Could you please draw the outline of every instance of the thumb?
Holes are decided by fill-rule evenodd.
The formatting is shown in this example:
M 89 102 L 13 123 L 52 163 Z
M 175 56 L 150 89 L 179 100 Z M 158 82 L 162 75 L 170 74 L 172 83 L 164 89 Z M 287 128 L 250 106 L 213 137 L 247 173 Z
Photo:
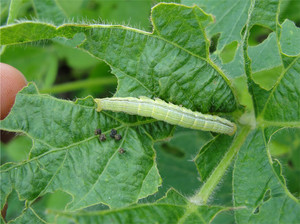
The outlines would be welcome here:
M 0 104 L 1 112 L 0 114 L 1 120 L 5 118 L 9 113 L 15 101 L 16 94 L 25 86 L 26 86 L 27 82 L 25 78 L 21 72 L 15 68 L 9 65 L 4 63 L 0 63 Z

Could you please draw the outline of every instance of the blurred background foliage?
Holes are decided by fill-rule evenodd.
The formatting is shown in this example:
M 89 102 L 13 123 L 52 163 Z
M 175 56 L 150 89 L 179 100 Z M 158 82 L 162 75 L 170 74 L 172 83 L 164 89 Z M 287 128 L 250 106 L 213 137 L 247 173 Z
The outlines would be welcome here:
M 72 100 L 89 95 L 96 97 L 112 97 L 117 87 L 117 80 L 110 70 L 108 65 L 84 52 L 77 49 L 57 38 L 51 41 L 44 41 L 15 46 L 7 46 L 2 50 L 1 61 L 17 68 L 23 73 L 28 81 L 34 81 L 42 93 L 48 93 L 60 98 Z M 14 15 L 9 15 L 10 0 L 0 0 L 1 26 L 20 20 L 39 20 L 53 23 L 57 25 L 70 22 L 89 23 L 122 24 L 151 32 L 150 8 L 161 1 L 158 0 L 57 0 L 57 5 L 51 5 L 52 0 L 44 0 L 42 5 L 40 0 L 14 0 L 17 2 Z M 155 143 L 158 167 L 163 180 L 163 185 L 158 193 L 141 201 L 151 201 L 156 200 L 164 194 L 168 188 L 173 187 L 186 196 L 192 195 L 201 185 L 201 181 L 195 165 L 192 161 L 198 151 L 212 136 L 211 134 L 178 128 L 171 141 Z M 296 197 L 300 197 L 300 129 L 288 129 L 276 132 L 269 143 L 271 155 L 281 161 L 283 168 L 283 173 L 286 178 L 288 188 Z M 7 144 L 1 143 L 1 164 L 11 161 L 18 162 L 26 159 L 33 143 L 27 136 L 19 135 Z M 40 198 L 34 205 L 41 216 L 45 216 L 44 209 L 63 209 L 66 204 L 72 200 L 69 194 L 59 191 Z M 232 205 L 231 168 L 216 192 L 212 203 L 222 205 Z M 287 18 L 295 22 L 298 27 L 300 26 L 300 5 L 298 0 L 284 0 L 281 4 L 281 12 L 279 19 L 281 23 Z M 24 201 L 20 201 L 16 192 L 12 192 L 8 200 L 9 204 L 6 219 L 10 220 L 20 215 L 24 206 Z M 268 28 L 256 25 L 252 27 L 249 42 L 249 46 L 255 46 L 266 40 L 271 32 Z M 223 63 L 228 63 L 233 60 L 238 46 L 237 42 L 233 42 L 224 48 L 220 54 Z M 224 223 L 224 217 L 230 224 L 234 220 L 232 213 L 228 212 L 217 217 L 213 223 Z M 213 55 L 218 43 L 218 35 L 212 37 L 210 50 Z M 239 77 L 234 81 L 242 89 L 247 88 L 244 81 L 244 77 Z M 242 101 L 246 104 L 250 97 L 246 94 L 241 96 Z M 261 84 L 268 83 L 268 80 L 263 80 Z

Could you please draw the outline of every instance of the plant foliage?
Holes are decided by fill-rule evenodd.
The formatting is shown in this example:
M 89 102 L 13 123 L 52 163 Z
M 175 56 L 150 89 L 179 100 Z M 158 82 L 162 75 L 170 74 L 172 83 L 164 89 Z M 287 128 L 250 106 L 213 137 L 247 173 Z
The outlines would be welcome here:
M 9 7 L 7 23 L 0 28 L 3 57 L 9 59 L 10 46 L 37 41 L 48 40 L 67 49 L 75 48 L 83 51 L 88 63 L 97 63 L 100 59 L 107 64 L 119 82 L 115 96 L 121 97 L 137 96 L 157 97 L 172 103 L 205 113 L 212 113 L 229 118 L 239 126 L 235 136 L 213 135 L 208 133 L 183 129 L 176 130 L 174 126 L 148 118 L 110 112 L 96 112 L 96 106 L 92 96 L 80 98 L 75 101 L 63 100 L 39 92 L 38 88 L 52 87 L 58 64 L 56 57 L 49 55 L 50 69 L 38 83 L 38 87 L 33 82 L 18 93 L 15 104 L 7 118 L 0 122 L 0 129 L 20 133 L 32 139 L 32 146 L 27 158 L 19 162 L 7 162 L 1 166 L 1 209 L 8 203 L 10 195 L 16 192 L 20 201 L 25 201 L 24 211 L 12 222 L 19 223 L 68 222 L 91 223 L 217 223 L 227 215 L 237 223 L 297 223 L 300 217 L 299 191 L 289 189 L 278 155 L 295 153 L 291 146 L 283 153 L 276 153 L 276 143 L 285 141 L 289 136 L 295 136 L 287 145 L 300 138 L 300 30 L 291 20 L 278 21 L 282 3 L 278 0 L 259 1 L 255 0 L 193 1 L 182 1 L 183 5 L 172 3 L 160 3 L 153 7 L 151 12 L 152 32 L 121 25 L 109 25 L 66 21 L 70 16 L 79 11 L 84 14 L 76 4 L 67 12 L 62 2 L 50 0 L 33 2 L 39 20 L 14 22 L 20 10 L 28 1 L 14 0 L 1 3 L 3 8 Z M 60 209 L 47 208 L 47 213 L 41 210 L 38 200 L 61 191 L 70 197 L 67 204 Z M 254 25 L 266 26 L 271 32 L 265 40 L 254 46 L 248 44 Z M 116 129 L 123 139 L 116 141 L 108 137 L 111 129 Z M 102 142 L 93 132 L 100 127 L 108 139 Z M 45 48 L 28 46 L 34 53 L 45 54 Z M 294 168 L 299 172 L 299 161 L 294 161 Z M 43 60 L 33 66 L 44 67 Z M 160 143 L 173 136 L 172 141 L 165 143 Z M 119 152 L 120 148 L 126 149 L 124 153 Z

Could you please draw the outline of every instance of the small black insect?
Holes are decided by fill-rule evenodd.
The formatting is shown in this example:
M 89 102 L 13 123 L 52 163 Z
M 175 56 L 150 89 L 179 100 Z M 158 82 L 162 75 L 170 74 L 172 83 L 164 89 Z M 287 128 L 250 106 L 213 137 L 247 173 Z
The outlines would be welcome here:
M 122 136 L 120 134 L 116 134 L 114 137 L 116 141 L 117 140 L 118 141 L 122 139 Z
M 99 140 L 102 141 L 106 141 L 106 135 L 105 134 L 101 134 L 99 137 Z
M 120 154 L 124 154 L 126 151 L 122 148 L 121 148 L 118 150 Z
M 96 129 L 94 133 L 96 134 L 94 135 L 100 135 L 102 133 L 101 129 Z
M 115 136 L 117 133 L 118 132 L 114 129 L 112 129 L 110 135 L 111 138 L 115 138 Z

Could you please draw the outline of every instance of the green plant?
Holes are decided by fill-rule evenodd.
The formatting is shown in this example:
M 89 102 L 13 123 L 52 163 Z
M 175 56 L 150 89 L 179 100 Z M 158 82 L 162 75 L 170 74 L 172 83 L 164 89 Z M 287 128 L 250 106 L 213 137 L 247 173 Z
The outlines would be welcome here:
M 17 95 L 16 102 L 9 116 L 0 123 L 0 129 L 22 133 L 32 139 L 32 146 L 28 158 L 19 163 L 6 163 L 1 166 L 1 209 L 12 191 L 17 192 L 20 200 L 25 202 L 24 211 L 14 222 L 25 222 L 38 223 L 42 222 L 117 223 L 221 223 L 227 222 L 246 223 L 297 223 L 300 218 L 299 189 L 289 190 L 278 158 L 283 155 L 297 155 L 299 151 L 300 121 L 300 31 L 291 20 L 279 21 L 281 1 L 197 1 L 195 6 L 161 3 L 152 8 L 151 18 L 153 26 L 153 33 L 118 25 L 110 25 L 71 23 L 62 24 L 64 16 L 53 0 L 48 0 L 49 14 L 37 12 L 41 19 L 56 15 L 54 23 L 59 25 L 36 21 L 22 21 L 15 24 L 2 26 L 0 30 L 1 44 L 7 46 L 48 39 L 66 46 L 78 48 L 107 63 L 119 81 L 115 97 L 139 96 L 156 97 L 194 110 L 228 117 L 239 126 L 235 136 L 215 135 L 205 132 L 180 129 L 155 119 L 110 112 L 96 112 L 96 106 L 92 96 L 73 101 L 63 100 L 39 92 L 35 84 L 31 83 Z M 258 24 L 266 27 L 272 31 L 263 42 L 254 46 L 247 45 L 252 27 Z M 61 208 L 40 205 L 38 199 L 60 191 L 69 199 Z M 119 142 L 110 139 L 100 142 L 93 132 L 99 127 L 105 135 L 114 128 L 123 136 Z M 294 161 L 295 175 L 299 177 L 299 161 Z M 38 10 L 44 3 L 34 1 Z M 169 143 L 160 143 L 174 135 Z M 195 164 L 201 178 L 201 182 L 195 169 Z M 46 87 L 51 89 L 52 82 Z M 41 210 L 46 207 L 47 213 Z M 194 163 L 188 162 L 192 158 Z

